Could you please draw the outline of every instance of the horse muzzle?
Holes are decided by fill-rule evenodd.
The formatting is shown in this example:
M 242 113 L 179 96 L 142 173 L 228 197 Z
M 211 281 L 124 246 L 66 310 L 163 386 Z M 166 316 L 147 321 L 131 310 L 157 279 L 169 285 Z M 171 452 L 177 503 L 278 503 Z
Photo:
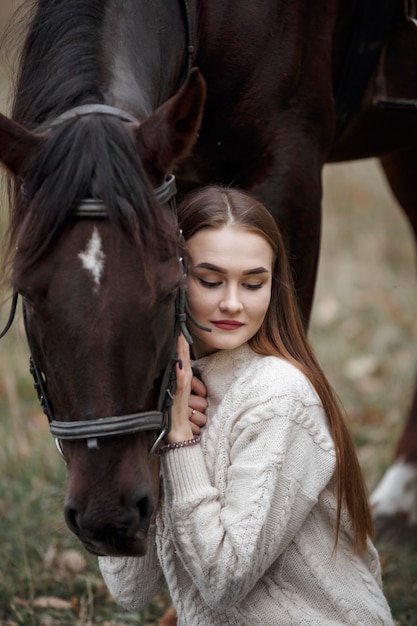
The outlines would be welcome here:
M 68 527 L 77 537 L 88 551 L 97 556 L 143 556 L 147 550 L 147 533 L 154 509 L 153 496 L 152 491 L 136 489 L 128 499 L 122 499 L 115 503 L 108 501 L 103 505 L 83 507 L 70 498 L 65 502 L 64 513 L 66 522 Z

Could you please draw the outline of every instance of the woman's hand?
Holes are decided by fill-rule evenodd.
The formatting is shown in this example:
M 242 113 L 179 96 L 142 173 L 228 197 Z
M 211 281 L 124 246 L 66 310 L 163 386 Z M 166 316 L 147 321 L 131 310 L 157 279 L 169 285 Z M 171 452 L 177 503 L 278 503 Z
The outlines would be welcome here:
M 205 385 L 197 376 L 193 376 L 191 386 L 191 394 L 189 398 L 189 419 L 194 436 L 200 434 L 202 427 L 207 423 L 207 417 L 205 413 L 208 403 L 206 398 L 207 392 Z
M 204 384 L 196 377 L 193 374 L 190 361 L 190 351 L 188 343 L 182 334 L 178 338 L 177 350 L 178 356 L 178 361 L 176 365 L 176 392 L 172 408 L 172 424 L 170 433 L 166 437 L 167 443 L 174 443 L 186 441 L 193 438 L 197 434 L 199 434 L 201 428 L 206 422 L 206 418 L 204 412 L 207 406 L 207 402 L 205 398 L 206 392 Z

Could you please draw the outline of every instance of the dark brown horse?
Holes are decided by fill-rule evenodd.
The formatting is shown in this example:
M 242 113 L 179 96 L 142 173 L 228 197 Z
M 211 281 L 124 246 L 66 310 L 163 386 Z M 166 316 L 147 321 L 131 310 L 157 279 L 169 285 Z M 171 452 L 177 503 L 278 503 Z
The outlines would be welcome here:
M 167 207 L 173 192 L 171 173 L 175 173 L 180 193 L 211 181 L 237 185 L 253 191 L 265 202 L 285 233 L 302 313 L 309 322 L 319 251 L 321 211 L 321 171 L 327 161 L 381 155 L 384 168 L 413 228 L 417 230 L 417 190 L 412 169 L 417 143 L 417 115 L 411 110 L 409 86 L 415 76 L 409 53 L 416 43 L 412 23 L 406 25 L 401 2 L 336 0 L 303 1 L 153 0 L 37 0 L 21 58 L 12 119 L 0 116 L 0 157 L 15 183 L 12 195 L 9 258 L 14 292 L 22 295 L 34 375 L 55 436 L 59 440 L 68 468 L 65 514 L 68 525 L 92 553 L 143 555 L 147 529 L 158 498 L 158 466 L 149 451 L 167 425 L 174 341 L 184 318 L 182 274 L 175 221 Z M 404 489 L 417 475 L 417 405 L 416 401 L 398 449 L 397 470 L 402 467 L 406 479 L 396 490 Z M 397 512 L 386 492 L 374 500 L 376 512 Z M 400 37 L 392 28 L 397 22 L 404 24 Z M 375 6 L 379 7 L 378 20 L 369 22 Z

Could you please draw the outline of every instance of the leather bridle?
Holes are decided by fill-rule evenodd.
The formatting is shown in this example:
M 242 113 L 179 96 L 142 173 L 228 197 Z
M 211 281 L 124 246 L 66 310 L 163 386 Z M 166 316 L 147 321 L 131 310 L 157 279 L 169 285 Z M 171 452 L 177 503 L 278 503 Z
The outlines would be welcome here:
M 60 441 L 86 440 L 89 449 L 97 449 L 99 438 L 123 436 L 145 431 L 156 431 L 157 436 L 149 452 L 151 456 L 171 428 L 171 409 L 175 393 L 175 365 L 177 361 L 176 348 L 179 334 L 183 333 L 191 345 L 192 340 L 186 325 L 186 308 L 185 283 L 182 279 L 175 303 L 175 327 L 170 358 L 162 376 L 156 409 L 144 412 L 78 421 L 56 421 L 48 398 L 46 380 L 34 357 L 26 322 L 26 309 L 23 297 L 23 313 L 27 338 L 30 351 L 30 371 L 34 380 L 34 386 L 43 410 L 49 421 L 50 431 L 57 443 L 58 448 L 64 457 Z M 52 121 L 47 127 L 51 129 L 69 120 L 87 115 L 103 115 L 116 117 L 123 122 L 138 124 L 138 120 L 128 113 L 117 108 L 99 104 L 91 104 L 73 108 Z M 108 211 L 102 199 L 83 199 L 73 215 L 79 219 L 104 219 L 108 217 Z M 157 200 L 161 205 L 167 205 L 176 218 L 176 190 L 175 177 L 171 174 L 164 183 L 153 190 Z M 19 293 L 15 292 L 13 296 L 9 318 L 4 330 L 0 334 L 0 339 L 5 335 L 12 325 L 16 310 Z M 179 255 L 179 260 L 184 274 L 183 258 Z
M 187 308 L 185 293 L 185 283 L 182 279 L 175 303 L 175 327 L 170 358 L 162 376 L 156 410 L 123 415 L 78 421 L 56 421 L 48 398 L 46 380 L 33 355 L 26 322 L 26 309 L 23 297 L 23 314 L 30 353 L 30 371 L 34 379 L 34 385 L 41 405 L 48 419 L 51 433 L 55 438 L 59 450 L 64 457 L 60 441 L 86 440 L 89 449 L 97 449 L 99 438 L 123 436 L 145 431 L 156 431 L 157 436 L 149 452 L 150 456 L 171 429 L 171 409 L 175 393 L 175 367 L 177 360 L 176 348 L 179 334 L 183 333 L 190 345 L 193 341 L 186 325 L 186 318 L 191 316 L 192 322 L 204 330 L 211 331 L 194 321 Z M 118 108 L 102 104 L 87 104 L 71 108 L 43 126 L 42 131 L 53 130 L 62 123 L 88 115 L 102 115 L 114 117 L 128 124 L 139 124 L 138 120 L 131 114 Z M 106 219 L 108 215 L 107 207 L 101 199 L 89 198 L 81 201 L 75 211 L 74 217 L 80 219 Z M 160 204 L 168 206 L 176 218 L 176 190 L 175 177 L 171 174 L 154 192 L 157 200 Z M 187 63 L 186 74 L 191 70 L 194 50 L 190 12 L 187 0 L 182 0 L 181 4 L 186 24 L 186 47 Z M 9 318 L 4 329 L 0 334 L 0 339 L 5 335 L 12 325 L 16 310 L 19 293 L 15 292 L 13 296 Z M 179 254 L 179 262 L 185 275 L 183 259 Z

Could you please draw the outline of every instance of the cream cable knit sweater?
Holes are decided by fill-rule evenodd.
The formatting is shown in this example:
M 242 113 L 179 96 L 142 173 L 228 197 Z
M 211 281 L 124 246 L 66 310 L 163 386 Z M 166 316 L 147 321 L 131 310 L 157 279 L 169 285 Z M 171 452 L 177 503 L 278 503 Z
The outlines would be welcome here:
M 336 503 L 333 476 L 335 464 L 334 447 L 318 397 L 310 384 L 298 370 L 284 360 L 257 355 L 245 345 L 235 350 L 218 352 L 197 362 L 209 393 L 208 421 L 203 433 L 201 446 L 173 450 L 162 458 L 162 498 L 155 526 L 150 529 L 148 554 L 142 558 L 101 557 L 99 563 L 103 576 L 112 594 L 120 604 L 131 610 L 145 606 L 160 588 L 165 577 L 182 626 L 258 626 L 393 625 L 392 617 L 382 591 L 378 555 L 370 541 L 366 555 L 354 556 L 351 546 L 351 528 L 348 515 L 343 513 L 338 551 L 333 555 L 335 533 Z

